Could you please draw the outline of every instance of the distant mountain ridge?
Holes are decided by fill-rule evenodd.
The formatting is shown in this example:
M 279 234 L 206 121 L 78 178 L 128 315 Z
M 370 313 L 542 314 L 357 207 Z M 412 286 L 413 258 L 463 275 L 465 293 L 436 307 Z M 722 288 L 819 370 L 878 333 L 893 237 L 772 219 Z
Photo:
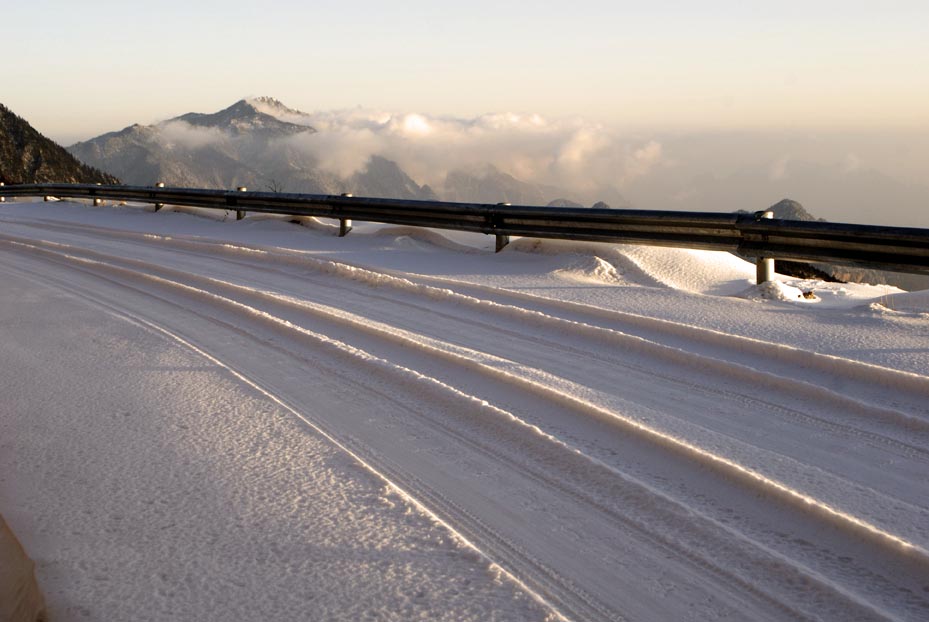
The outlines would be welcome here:
M 117 178 L 80 162 L 64 148 L 35 130 L 27 121 L 0 104 L 0 181 L 9 184 L 34 183 L 95 183 L 116 184 L 120 183 Z
M 110 171 L 117 172 L 130 184 L 147 185 L 162 181 L 170 185 L 211 188 L 228 188 L 244 186 L 254 190 L 331 194 L 349 192 L 359 195 L 414 199 L 437 199 L 435 193 L 427 186 L 420 186 L 390 160 L 377 156 L 370 158 L 365 167 L 345 179 L 325 170 L 313 156 L 293 143 L 291 138 L 316 134 L 309 114 L 290 108 L 272 97 L 257 97 L 241 100 L 216 113 L 189 113 L 149 126 L 135 125 L 73 145 L 68 149 L 78 157 Z
M 803 205 L 793 199 L 784 198 L 765 210 L 773 212 L 775 219 L 786 220 L 809 221 L 814 221 L 825 222 L 825 219 L 815 217 L 805 209 Z M 737 213 L 746 214 L 751 213 L 745 210 L 738 210 Z
M 380 156 L 371 156 L 363 170 L 355 173 L 347 180 L 346 187 L 351 189 L 352 193 L 358 196 L 364 196 L 394 198 L 403 198 L 417 200 L 438 200 L 438 195 L 427 185 L 420 186 L 405 173 L 401 169 L 397 163 Z
M 72 145 L 68 150 L 82 160 L 119 176 L 128 184 L 149 185 L 161 180 L 169 185 L 211 188 L 247 187 L 251 189 L 301 193 L 334 194 L 350 192 L 356 195 L 419 200 L 442 200 L 487 203 L 509 202 L 515 204 L 542 205 L 569 195 L 564 189 L 521 181 L 489 164 L 471 171 L 452 170 L 437 188 L 418 184 L 397 163 L 382 155 L 372 155 L 359 170 L 345 177 L 332 173 L 306 147 L 306 141 L 322 135 L 312 124 L 312 115 L 290 108 L 272 97 L 255 97 L 238 101 L 231 106 L 215 113 L 189 113 L 149 126 L 135 125 Z M 628 204 L 615 189 L 605 188 L 599 197 L 618 207 Z
M 491 165 L 486 165 L 483 169 L 471 172 L 461 170 L 451 171 L 447 174 L 444 185 L 444 199 L 451 201 L 486 203 L 507 202 L 516 205 L 541 205 L 546 203 L 544 192 L 540 187 L 523 182 Z
M 135 125 L 72 145 L 68 150 L 80 159 L 118 175 L 128 184 L 149 185 L 162 181 L 170 185 L 211 188 L 229 188 L 243 186 L 258 190 L 273 186 L 295 191 L 326 193 L 342 191 L 337 179 L 320 171 L 315 161 L 299 151 L 281 145 L 281 139 L 316 132 L 312 126 L 281 120 L 268 112 L 275 111 L 295 117 L 300 115 L 270 98 L 260 98 L 253 100 L 241 100 L 215 114 L 190 113 L 149 126 Z

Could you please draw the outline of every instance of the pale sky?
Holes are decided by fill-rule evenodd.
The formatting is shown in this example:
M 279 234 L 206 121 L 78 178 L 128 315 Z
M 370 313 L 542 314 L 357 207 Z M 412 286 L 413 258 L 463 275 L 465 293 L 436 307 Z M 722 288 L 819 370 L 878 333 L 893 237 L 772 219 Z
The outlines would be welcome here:
M 279 0 L 241 1 L 32 0 L 5 5 L 0 43 L 6 51 L 1 101 L 44 133 L 66 144 L 135 123 L 149 123 L 191 111 L 212 112 L 248 95 L 271 95 L 296 108 L 311 111 L 360 106 L 382 110 L 465 116 L 506 111 L 539 113 L 553 118 L 578 116 L 619 127 L 643 129 L 914 128 L 927 126 L 929 102 L 929 1 L 790 0 L 755 2 L 749 0 L 547 1 L 473 0 L 467 3 Z
M 929 0 L 692 0 L 539 0 L 477 0 L 453 4 L 434 1 L 160 0 L 21 0 L 4 5 L 0 41 L 4 60 L 0 101 L 64 146 L 136 123 L 150 124 L 190 112 L 215 112 L 249 96 L 270 95 L 290 106 L 342 124 L 342 133 L 318 134 L 324 165 L 340 166 L 339 153 L 357 165 L 377 152 L 398 160 L 419 182 L 441 179 L 440 159 L 449 167 L 482 158 L 527 181 L 556 182 L 574 192 L 582 186 L 613 185 L 637 208 L 757 211 L 787 196 L 828 220 L 929 227 Z M 393 135 L 393 123 L 377 134 L 351 127 L 351 118 L 375 118 L 383 113 L 427 119 L 432 129 L 426 136 Z M 490 132 L 472 131 L 513 118 Z

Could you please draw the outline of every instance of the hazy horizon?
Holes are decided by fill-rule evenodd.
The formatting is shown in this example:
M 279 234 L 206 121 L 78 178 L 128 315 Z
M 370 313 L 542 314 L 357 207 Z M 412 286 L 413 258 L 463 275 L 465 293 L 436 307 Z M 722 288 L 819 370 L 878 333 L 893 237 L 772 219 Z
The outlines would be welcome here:
M 929 132 L 861 130 L 855 132 L 802 130 L 626 131 L 578 117 L 550 119 L 537 114 L 498 113 L 469 117 L 388 112 L 361 108 L 315 112 L 297 121 L 311 125 L 320 131 L 283 139 L 288 148 L 304 151 L 318 160 L 320 168 L 344 178 L 363 169 L 372 155 L 392 159 L 419 184 L 428 184 L 441 192 L 446 174 L 456 170 L 480 170 L 488 164 L 525 182 L 564 189 L 564 197 L 589 205 L 598 200 L 612 202 L 610 188 L 616 188 L 635 208 L 695 211 L 761 210 L 786 197 L 798 201 L 816 216 L 839 222 L 929 227 L 929 188 L 925 175 L 929 154 Z M 179 122 L 161 123 L 167 141 L 200 146 L 223 138 L 217 132 Z M 188 110 L 209 113 L 216 110 Z
M 575 185 L 613 184 L 638 207 L 660 209 L 761 208 L 787 196 L 824 218 L 929 227 L 929 196 L 929 45 L 929 4 L 894 0 L 873 7 L 836 1 L 762 3 L 719 0 L 693 5 L 677 1 L 537 3 L 530 9 L 518 2 L 479 0 L 457 7 L 418 0 L 402 4 L 275 1 L 258 4 L 235 0 L 222 3 L 165 0 L 156 8 L 109 0 L 77 4 L 58 0 L 38 0 L 7 7 L 5 41 L 16 62 L 8 63 L 7 87 L 0 100 L 44 134 L 65 145 L 139 123 L 145 125 L 190 112 L 215 112 L 248 95 L 269 95 L 319 118 L 375 113 L 401 118 L 421 117 L 440 129 L 428 140 L 383 128 L 366 134 L 342 122 L 340 140 L 327 143 L 341 154 L 333 166 L 346 166 L 380 150 L 424 183 L 439 173 L 423 168 L 437 159 L 471 161 L 486 150 L 486 162 L 508 161 L 507 172 L 530 181 Z M 466 130 L 494 118 L 543 119 L 544 129 L 504 123 L 503 134 L 478 139 Z

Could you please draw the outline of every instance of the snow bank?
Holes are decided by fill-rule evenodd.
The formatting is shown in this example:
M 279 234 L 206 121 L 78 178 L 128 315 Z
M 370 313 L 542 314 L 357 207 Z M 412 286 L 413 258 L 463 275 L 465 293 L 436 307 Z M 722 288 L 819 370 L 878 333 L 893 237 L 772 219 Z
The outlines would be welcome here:
M 893 312 L 910 313 L 925 315 L 929 315 L 929 290 L 923 291 L 899 293 L 880 296 L 875 302 L 871 303 L 871 308 Z
M 523 239 L 494 254 L 492 237 L 361 223 L 344 239 L 328 221 L 255 216 L 239 221 L 131 207 L 78 207 L 62 203 L 0 207 L 1 367 L 0 439 L 15 439 L 0 452 L 0 505 L 34 556 L 57 617 L 180 619 L 411 618 L 462 620 L 546 618 L 556 609 L 572 619 L 716 617 L 782 617 L 785 611 L 828 618 L 907 617 L 925 604 L 920 581 L 928 567 L 924 471 L 929 425 L 925 293 L 787 278 L 756 287 L 753 265 L 726 253 Z M 670 595 L 662 581 L 684 588 Z
M 36 562 L 51 619 L 140 620 L 320 619 L 351 620 L 367 618 L 469 620 L 546 618 L 546 610 L 455 535 L 282 406 L 192 348 L 133 319 L 14 274 L 0 268 L 4 338 L 0 342 L 0 386 L 5 387 L 0 424 L 0 505 Z

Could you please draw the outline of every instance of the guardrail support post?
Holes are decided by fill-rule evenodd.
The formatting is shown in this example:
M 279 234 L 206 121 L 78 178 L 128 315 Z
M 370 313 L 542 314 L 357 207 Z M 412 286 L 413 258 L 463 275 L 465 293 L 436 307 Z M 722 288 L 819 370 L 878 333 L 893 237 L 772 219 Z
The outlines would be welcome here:
M 760 256 L 756 258 L 756 284 L 761 284 L 772 280 L 774 272 L 774 259 Z M 773 219 L 774 214 L 771 210 L 756 212 L 756 220 L 767 219 Z
M 351 231 L 353 227 L 352 220 L 347 218 L 341 218 L 340 221 L 340 225 L 338 237 L 344 237 Z M 352 193 L 342 193 L 341 196 L 351 198 L 349 197 L 354 197 Z
M 236 212 L 236 220 L 240 220 L 244 219 L 246 211 L 237 209 Z M 242 192 L 248 191 L 246 186 L 241 186 L 237 187 L 237 191 Z
M 154 205 L 154 211 L 156 212 L 163 208 L 164 207 L 164 203 L 157 203 L 157 201 Z M 160 182 L 156 182 L 155 187 L 158 188 L 164 188 L 166 183 L 158 181 Z
M 509 235 L 501 234 L 495 234 L 495 253 L 499 253 L 509 244 L 510 240 Z M 497 203 L 497 206 L 511 206 L 511 203 L 507 202 Z
M 5 196 L 0 196 L 0 203 L 1 203 L 5 202 L 6 198 Z M 5 184 L 4 182 L 0 182 L 0 187 L 5 186 Z
M 94 198 L 91 204 L 96 207 L 102 205 L 102 199 L 95 197 Z M 95 185 L 100 186 L 103 184 L 99 182 Z

